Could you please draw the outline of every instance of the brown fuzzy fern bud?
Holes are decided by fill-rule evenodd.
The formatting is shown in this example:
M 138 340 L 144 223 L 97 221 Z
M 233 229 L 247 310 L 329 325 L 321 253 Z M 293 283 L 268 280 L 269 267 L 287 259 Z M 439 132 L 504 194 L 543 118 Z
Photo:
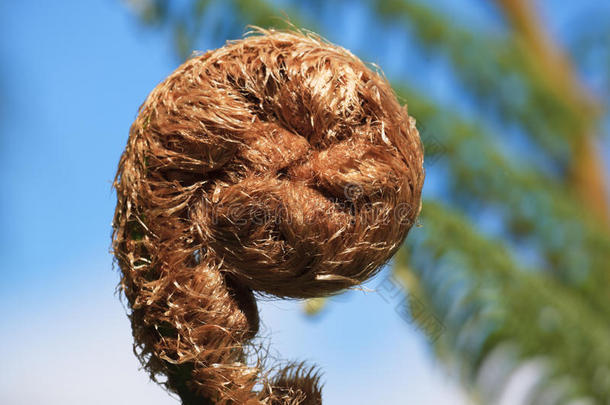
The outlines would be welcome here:
M 292 365 L 271 376 L 259 365 L 247 365 L 245 349 L 257 332 L 259 320 L 254 292 L 297 298 L 325 296 L 360 283 L 374 275 L 399 247 L 419 212 L 421 190 L 424 178 L 422 146 L 412 118 L 398 102 L 387 81 L 346 50 L 327 43 L 312 34 L 258 30 L 255 34 L 185 62 L 150 93 L 131 128 L 127 147 L 121 158 L 115 184 L 118 199 L 114 221 L 113 250 L 123 275 L 121 286 L 129 304 L 136 351 L 152 377 L 165 376 L 165 386 L 179 394 L 185 404 L 321 404 L 317 375 L 302 366 Z

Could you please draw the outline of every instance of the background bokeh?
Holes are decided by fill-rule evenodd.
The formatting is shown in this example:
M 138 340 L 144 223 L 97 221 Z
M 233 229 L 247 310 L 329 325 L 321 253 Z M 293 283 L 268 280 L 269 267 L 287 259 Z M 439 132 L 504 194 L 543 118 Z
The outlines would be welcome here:
M 323 370 L 325 404 L 610 404 L 610 261 L 608 100 L 610 95 L 610 3 L 603 1 L 438 0 L 423 2 L 403 0 L 312 1 L 268 0 L 192 1 L 110 0 L 49 2 L 45 1 L 0 2 L 0 207 L 1 307 L 0 340 L 0 404 L 171 404 L 179 402 L 149 380 L 133 354 L 131 333 L 125 310 L 115 292 L 119 277 L 109 252 L 111 224 L 115 200 L 111 185 L 130 125 L 148 92 L 194 50 L 209 50 L 243 34 L 248 24 L 283 27 L 289 23 L 314 30 L 380 67 L 414 116 L 426 145 L 426 182 L 422 217 L 395 261 L 363 288 L 326 301 L 262 301 L 263 336 L 277 358 L 311 361 Z

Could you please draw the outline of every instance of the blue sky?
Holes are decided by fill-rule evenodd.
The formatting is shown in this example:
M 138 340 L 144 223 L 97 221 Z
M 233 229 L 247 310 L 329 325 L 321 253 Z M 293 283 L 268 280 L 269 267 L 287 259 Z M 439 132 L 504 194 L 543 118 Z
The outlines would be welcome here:
M 109 253 L 110 226 L 115 200 L 111 185 L 118 160 L 126 141 L 129 126 L 148 92 L 178 65 L 167 35 L 144 30 L 117 0 L 49 2 L 38 1 L 0 2 L 0 173 L 3 189 L 0 204 L 0 254 L 3 260 L 0 305 L 2 312 L 0 355 L 0 403 L 10 405 L 39 403 L 50 404 L 173 404 L 178 402 L 147 378 L 131 352 L 132 337 L 125 312 L 114 291 L 119 278 Z M 332 302 L 323 315 L 310 320 L 302 315 L 299 302 L 262 302 L 263 329 L 272 349 L 285 359 L 310 360 L 324 370 L 326 404 L 465 404 L 461 390 L 431 356 L 424 337 L 398 316 L 390 305 L 373 292 L 353 292 L 346 298 Z M 373 289 L 380 279 L 369 284 Z

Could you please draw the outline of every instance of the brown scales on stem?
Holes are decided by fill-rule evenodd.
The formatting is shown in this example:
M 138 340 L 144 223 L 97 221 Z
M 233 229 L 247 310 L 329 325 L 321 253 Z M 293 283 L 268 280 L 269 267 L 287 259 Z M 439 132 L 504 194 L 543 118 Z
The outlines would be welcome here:
M 113 249 L 123 275 L 121 286 L 131 309 L 130 315 L 137 354 L 153 377 L 166 377 L 165 386 L 179 394 L 184 403 L 247 404 L 320 404 L 321 398 L 317 374 L 301 365 L 290 365 L 274 374 L 262 367 L 262 356 L 255 365 L 247 363 L 246 351 L 258 330 L 259 320 L 254 293 L 296 298 L 325 296 L 360 283 L 375 274 L 399 247 L 419 212 L 423 173 L 423 155 L 418 132 L 406 109 L 398 103 L 388 83 L 349 52 L 309 34 L 258 30 L 256 34 L 186 62 L 150 93 L 131 128 L 127 147 L 120 161 L 115 183 L 118 201 L 114 220 Z

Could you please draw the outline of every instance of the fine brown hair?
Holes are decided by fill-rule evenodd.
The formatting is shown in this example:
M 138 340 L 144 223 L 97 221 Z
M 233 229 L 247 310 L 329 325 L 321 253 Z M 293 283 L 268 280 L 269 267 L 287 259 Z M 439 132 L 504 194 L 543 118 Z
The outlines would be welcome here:
M 275 372 L 263 366 L 263 356 L 247 356 L 260 324 L 254 293 L 289 298 L 324 297 L 360 283 L 372 276 L 396 252 L 419 213 L 423 174 L 423 153 L 415 122 L 397 100 L 388 82 L 348 51 L 309 33 L 256 30 L 252 35 L 186 61 L 149 94 L 130 130 L 128 142 L 119 164 L 115 182 L 117 204 L 113 224 L 113 252 L 122 273 L 121 287 L 129 306 L 136 353 L 152 377 L 179 395 L 185 404 L 321 404 L 318 374 L 301 364 L 290 364 Z

